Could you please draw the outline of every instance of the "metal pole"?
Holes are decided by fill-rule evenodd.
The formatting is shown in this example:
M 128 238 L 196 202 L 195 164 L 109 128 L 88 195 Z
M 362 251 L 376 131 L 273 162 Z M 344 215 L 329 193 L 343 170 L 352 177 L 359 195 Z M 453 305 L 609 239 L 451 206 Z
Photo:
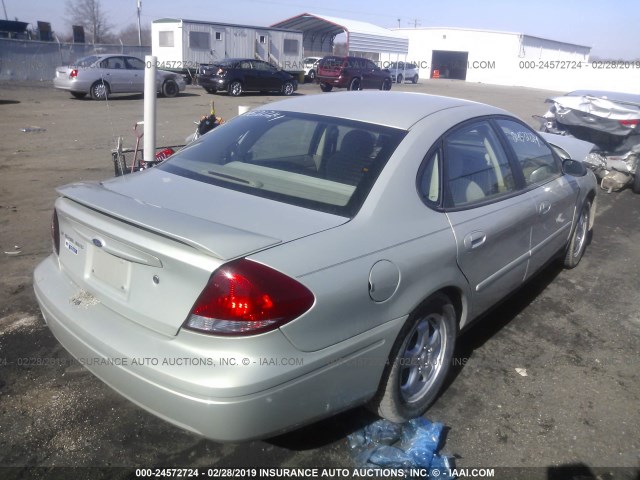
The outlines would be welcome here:
M 138 30 L 138 34 L 139 46 L 143 45 L 142 44 L 141 39 L 141 19 L 140 21 L 141 8 L 142 0 L 137 0 L 137 10 Z
M 4 11 L 5 19 L 8 20 L 8 18 L 6 8 L 4 1 L 5 0 L 2 0 L 3 9 Z
M 155 158 L 156 131 L 156 98 L 157 94 L 156 77 L 156 72 L 157 56 L 146 55 L 145 60 L 144 102 L 144 160 L 151 161 Z

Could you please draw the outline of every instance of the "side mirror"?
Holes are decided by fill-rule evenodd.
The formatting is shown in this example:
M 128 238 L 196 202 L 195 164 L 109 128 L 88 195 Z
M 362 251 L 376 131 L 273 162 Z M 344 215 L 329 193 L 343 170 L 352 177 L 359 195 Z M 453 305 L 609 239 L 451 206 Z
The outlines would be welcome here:
M 567 159 L 562 162 L 562 168 L 564 173 L 576 177 L 581 177 L 587 175 L 587 169 L 583 162 L 571 159 Z

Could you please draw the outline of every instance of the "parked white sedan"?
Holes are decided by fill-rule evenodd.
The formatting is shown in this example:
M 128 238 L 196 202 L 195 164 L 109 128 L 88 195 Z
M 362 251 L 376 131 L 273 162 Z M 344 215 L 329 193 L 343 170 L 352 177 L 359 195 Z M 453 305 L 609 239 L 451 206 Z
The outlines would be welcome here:
M 55 88 L 68 91 L 76 98 L 84 98 L 88 93 L 94 100 L 102 100 L 115 93 L 144 93 L 145 64 L 140 58 L 124 55 L 92 55 L 81 59 L 69 66 L 58 67 L 53 82 Z M 165 97 L 175 97 L 187 87 L 181 75 L 157 69 L 156 74 L 157 91 Z
M 64 347 L 107 384 L 143 408 L 181 427 L 220 441 L 236 441 L 276 434 L 363 403 L 387 419 L 399 422 L 421 415 L 438 395 L 450 366 L 458 333 L 556 257 L 569 268 L 576 267 L 587 247 L 594 218 L 596 179 L 579 160 L 563 159 L 527 124 L 498 108 L 453 98 L 380 91 L 303 96 L 259 107 L 214 129 L 157 167 L 107 181 L 61 187 L 52 220 L 54 252 L 35 269 L 34 288 L 46 322 Z

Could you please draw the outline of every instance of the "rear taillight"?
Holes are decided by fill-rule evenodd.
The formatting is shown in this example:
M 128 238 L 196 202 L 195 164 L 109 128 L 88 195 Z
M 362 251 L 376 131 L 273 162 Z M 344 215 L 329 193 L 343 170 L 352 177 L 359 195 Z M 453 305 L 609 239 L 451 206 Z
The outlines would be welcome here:
M 631 119 L 629 120 L 619 120 L 619 122 L 621 125 L 626 126 L 630 128 L 634 128 L 637 127 L 640 122 L 640 120 L 638 119 Z
M 53 244 L 54 251 L 58 256 L 60 252 L 60 244 L 59 223 L 57 213 L 58 212 L 54 209 L 52 216 L 51 227 L 51 232 Z
M 74 69 L 70 72 L 69 77 L 71 79 L 72 79 L 76 78 L 78 74 L 78 70 L 76 69 Z
M 239 336 L 256 334 L 275 329 L 307 312 L 314 303 L 314 296 L 306 287 L 297 281 L 271 268 L 249 260 L 241 259 L 229 263 L 215 271 L 203 291 L 198 298 L 189 316 L 183 326 L 188 329 L 216 335 Z

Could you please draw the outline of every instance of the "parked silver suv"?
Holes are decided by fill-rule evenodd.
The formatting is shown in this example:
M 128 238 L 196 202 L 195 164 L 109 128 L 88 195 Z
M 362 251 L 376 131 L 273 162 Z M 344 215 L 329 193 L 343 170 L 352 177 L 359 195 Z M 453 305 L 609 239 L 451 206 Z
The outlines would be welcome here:
M 392 78 L 394 82 L 399 83 L 403 83 L 408 80 L 415 84 L 417 83 L 419 78 L 418 69 L 417 65 L 414 63 L 406 63 L 401 61 L 399 62 L 393 62 L 388 68 L 391 73 Z

